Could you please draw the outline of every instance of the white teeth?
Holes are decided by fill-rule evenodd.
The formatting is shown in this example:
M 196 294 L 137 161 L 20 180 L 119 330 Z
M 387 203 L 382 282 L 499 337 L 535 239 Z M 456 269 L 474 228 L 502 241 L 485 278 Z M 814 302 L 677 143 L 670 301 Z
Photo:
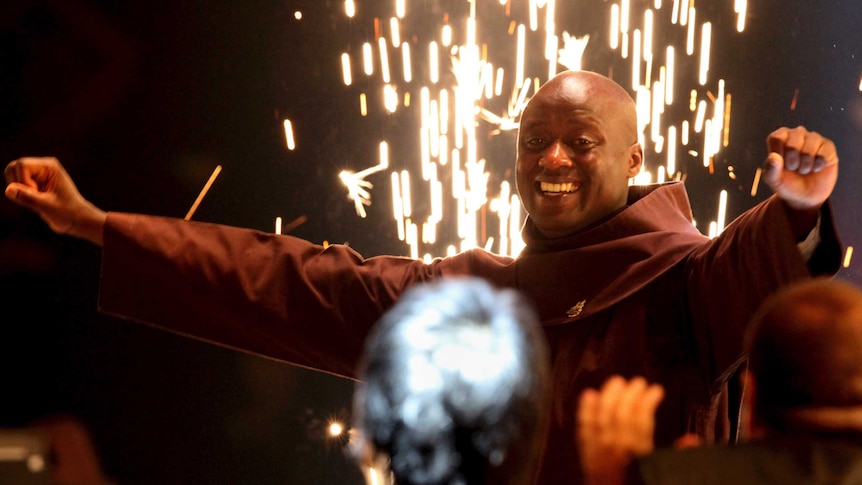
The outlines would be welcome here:
M 575 183 L 554 183 L 540 182 L 540 189 L 542 192 L 555 193 L 569 193 L 574 192 L 575 188 Z

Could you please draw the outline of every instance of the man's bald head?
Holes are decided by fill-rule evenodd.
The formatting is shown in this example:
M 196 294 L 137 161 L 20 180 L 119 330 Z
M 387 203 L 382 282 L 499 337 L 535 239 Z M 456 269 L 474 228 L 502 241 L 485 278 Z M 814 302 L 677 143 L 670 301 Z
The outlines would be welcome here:
M 571 70 L 561 72 L 545 83 L 531 99 L 526 108 L 525 113 L 531 106 L 546 103 L 558 103 L 562 101 L 559 97 L 559 93 L 566 93 L 579 92 L 601 104 L 607 110 L 617 113 L 624 129 L 623 136 L 634 141 L 638 139 L 637 126 L 637 116 L 636 103 L 627 91 L 619 84 L 606 76 L 590 71 Z

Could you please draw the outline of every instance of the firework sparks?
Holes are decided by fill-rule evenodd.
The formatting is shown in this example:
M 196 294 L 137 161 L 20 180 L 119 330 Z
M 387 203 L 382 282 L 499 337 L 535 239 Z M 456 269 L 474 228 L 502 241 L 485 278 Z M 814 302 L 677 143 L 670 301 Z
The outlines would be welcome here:
M 511 143 L 511 133 L 532 92 L 561 68 L 629 72 L 632 92 L 637 104 L 641 145 L 658 155 L 654 163 L 646 163 L 634 183 L 683 179 L 689 162 L 698 159 L 712 172 L 717 154 L 729 144 L 730 99 L 725 83 L 710 72 L 710 50 L 720 24 L 742 32 L 748 7 L 744 0 L 729 1 L 726 14 L 734 17 L 732 22 L 713 22 L 687 1 L 664 2 L 657 0 L 636 8 L 630 0 L 601 3 L 608 22 L 607 42 L 589 42 L 591 37 L 557 29 L 561 15 L 553 0 L 502 0 L 498 2 L 456 2 L 442 15 L 436 13 L 440 26 L 416 30 L 416 18 L 428 23 L 427 11 L 407 12 L 404 0 L 395 0 L 391 14 L 373 19 L 375 40 L 349 48 L 340 58 L 346 89 L 356 89 L 363 117 L 377 109 L 398 121 L 400 138 L 412 138 L 415 143 L 398 144 L 395 167 L 383 163 L 355 172 L 346 169 L 339 175 L 360 217 L 366 217 L 365 208 L 370 205 L 373 186 L 367 178 L 375 173 L 390 171 L 393 215 L 400 240 L 406 242 L 411 256 L 442 254 L 483 246 L 502 254 L 516 255 L 523 246 L 519 231 L 523 216 L 517 195 L 512 194 L 510 159 L 500 163 L 492 154 L 499 143 Z M 609 66 L 584 66 L 588 53 L 606 52 L 616 56 Z M 690 110 L 673 108 L 675 91 L 690 91 Z M 349 75 L 354 63 L 366 74 L 360 82 Z M 352 19 L 358 8 L 347 0 L 344 9 Z M 717 232 L 724 228 L 724 212 L 713 223 Z M 720 211 L 726 210 L 727 191 L 720 195 Z M 383 92 L 380 103 L 364 93 Z M 401 80 L 390 76 L 400 62 Z M 408 102 L 418 93 L 418 102 Z M 394 56 L 390 49 L 402 51 Z

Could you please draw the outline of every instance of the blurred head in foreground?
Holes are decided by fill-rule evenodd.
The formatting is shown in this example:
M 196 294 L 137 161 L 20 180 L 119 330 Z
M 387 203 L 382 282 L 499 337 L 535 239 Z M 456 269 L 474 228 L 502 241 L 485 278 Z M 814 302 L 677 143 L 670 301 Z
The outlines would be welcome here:
M 748 337 L 749 361 L 748 377 L 751 390 L 748 394 L 752 429 L 756 434 L 797 430 L 851 432 L 862 432 L 862 291 L 849 284 L 827 279 L 815 279 L 781 290 L 765 301 L 756 315 Z
M 388 466 L 398 485 L 437 484 L 531 483 L 538 467 L 547 426 L 549 399 L 548 357 L 545 341 L 532 308 L 514 290 L 495 290 L 481 279 L 453 279 L 414 287 L 379 321 L 366 342 L 359 373 L 361 381 L 354 399 L 354 423 L 360 434 L 354 448 L 361 459 Z

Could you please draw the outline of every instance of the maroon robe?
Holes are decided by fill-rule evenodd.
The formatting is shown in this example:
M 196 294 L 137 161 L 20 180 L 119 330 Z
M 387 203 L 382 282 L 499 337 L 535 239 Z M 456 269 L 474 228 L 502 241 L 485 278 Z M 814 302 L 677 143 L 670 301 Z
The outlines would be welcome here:
M 102 312 L 153 324 L 188 336 L 352 378 L 364 339 L 376 319 L 412 284 L 447 276 L 468 275 L 482 276 L 498 286 L 518 288 L 534 301 L 548 336 L 553 358 L 554 414 L 541 474 L 541 484 L 577 483 L 580 476 L 575 439 L 576 402 L 581 389 L 600 386 L 609 375 L 641 376 L 665 386 L 666 396 L 657 416 L 656 442 L 663 446 L 685 432 L 696 432 L 709 441 L 727 439 L 725 379 L 740 355 L 746 323 L 763 297 L 783 285 L 819 273 L 837 272 L 841 251 L 827 205 L 822 212 L 821 245 L 806 265 L 791 232 L 783 202 L 773 197 L 739 217 L 712 241 L 693 228 L 687 195 L 681 183 L 630 188 L 628 206 L 599 225 L 578 234 L 548 241 L 541 239 L 528 219 L 524 232 L 527 249 L 516 259 L 473 250 L 429 263 L 390 255 L 365 259 L 346 246 L 334 245 L 324 248 L 296 238 L 243 229 L 157 217 L 110 213 L 105 228 L 100 306 Z

